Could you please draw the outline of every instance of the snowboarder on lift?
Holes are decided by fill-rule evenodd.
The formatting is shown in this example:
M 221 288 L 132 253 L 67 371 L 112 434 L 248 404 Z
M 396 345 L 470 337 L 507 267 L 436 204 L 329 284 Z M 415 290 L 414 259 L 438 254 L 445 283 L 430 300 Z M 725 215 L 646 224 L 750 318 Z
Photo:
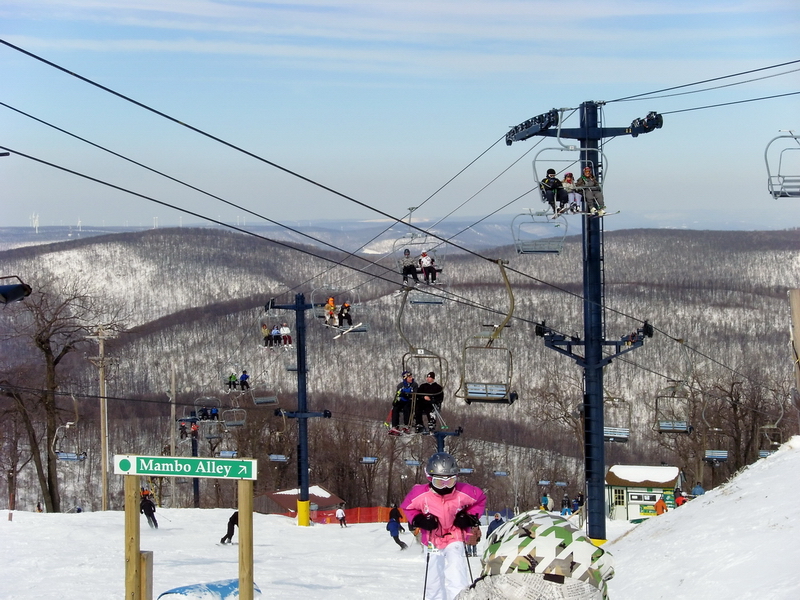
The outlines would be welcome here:
M 250 388 L 248 381 L 250 377 L 247 373 L 247 371 L 243 370 L 239 380 L 241 390 L 243 391 Z
M 341 307 L 338 314 L 338 325 L 343 328 L 346 320 L 348 327 L 352 327 L 353 323 L 352 321 L 352 317 L 350 313 L 351 308 L 350 303 L 344 302 Z

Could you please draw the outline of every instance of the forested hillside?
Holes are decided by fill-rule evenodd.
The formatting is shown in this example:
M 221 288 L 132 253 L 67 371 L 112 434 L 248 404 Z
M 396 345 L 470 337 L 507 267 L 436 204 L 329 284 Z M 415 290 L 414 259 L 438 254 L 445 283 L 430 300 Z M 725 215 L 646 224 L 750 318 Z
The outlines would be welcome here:
M 96 341 L 77 337 L 53 369 L 58 394 L 40 393 L 48 384 L 41 316 L 49 305 L 33 300 L 38 292 L 76 299 L 57 315 L 80 315 L 90 299 L 98 304 L 82 317 L 86 332 L 105 322 L 115 334 L 106 341 L 111 453 L 161 454 L 176 426 L 169 417 L 170 373 L 176 373 L 178 416 L 194 409 L 197 397 L 216 397 L 223 408 L 245 408 L 247 426 L 230 430 L 221 440 L 203 440 L 202 454 L 229 448 L 260 459 L 259 492 L 297 485 L 294 463 L 269 463 L 267 454 L 295 455 L 297 422 L 272 415 L 276 406 L 255 406 L 251 394 L 225 393 L 223 377 L 247 369 L 257 390 L 278 393 L 283 409 L 295 409 L 295 352 L 264 348 L 259 325 L 269 298 L 288 305 L 302 292 L 306 301 L 323 302 L 336 290 L 337 302 L 352 301 L 354 322 L 368 325 L 368 333 L 351 333 L 338 338 L 310 310 L 306 312 L 309 410 L 331 410 L 334 418 L 311 420 L 311 480 L 347 499 L 351 506 L 392 501 L 416 475 L 402 460 L 426 457 L 435 447 L 430 436 L 388 437 L 384 425 L 409 345 L 441 356 L 446 397 L 443 414 L 450 428 L 464 427 L 462 436 L 448 438 L 448 446 L 498 504 L 529 506 L 537 496 L 539 479 L 568 481 L 574 494 L 582 482 L 581 424 L 582 372 L 572 360 L 545 347 L 533 330 L 541 322 L 566 335 L 583 336 L 581 239 L 569 237 L 561 255 L 517 256 L 511 245 L 473 255 L 453 252 L 442 258 L 442 284 L 434 289 L 449 299 L 442 305 L 404 304 L 394 260 L 376 255 L 347 257 L 344 268 L 335 254 L 275 244 L 237 234 L 204 229 L 161 229 L 0 252 L 3 274 L 17 274 L 35 289 L 28 301 L 0 310 L 5 348 L 0 378 L 4 383 L 3 466 L 19 472 L 19 501 L 35 504 L 40 495 L 29 431 L 39 439 L 65 421 L 81 420 L 58 442 L 88 451 L 89 461 L 56 467 L 65 489 L 65 508 L 78 502 L 97 508 L 96 483 L 99 470 L 98 370 L 88 359 L 99 351 Z M 788 401 L 792 381 L 787 290 L 800 282 L 800 232 L 711 232 L 660 230 L 625 230 L 605 234 L 606 339 L 618 339 L 650 321 L 657 333 L 640 348 L 614 361 L 605 371 L 606 394 L 613 399 L 605 419 L 632 426 L 629 444 L 607 444 L 607 463 L 679 464 L 690 478 L 713 484 L 757 457 L 764 444 L 764 425 L 796 432 L 798 417 Z M 520 397 L 512 406 L 469 404 L 457 398 L 464 342 L 504 318 L 510 304 L 498 265 L 486 259 L 506 259 L 515 301 L 514 316 L 500 338 L 513 357 L 513 385 Z M 666 436 L 653 433 L 656 396 L 676 379 L 686 383 L 686 407 L 696 432 L 690 436 Z M 700 460 L 713 435 L 730 453 L 730 461 L 712 469 Z M 203 495 L 204 506 L 231 503 L 234 486 L 209 483 Z M 294 311 L 272 311 L 267 319 L 296 328 Z M 48 397 L 57 405 L 59 423 L 45 423 Z M 170 503 L 188 503 L 190 489 L 180 486 Z M 377 468 L 359 464 L 362 456 L 381 456 Z M 113 502 L 117 502 L 121 483 L 112 477 Z M 492 476 L 497 469 L 514 473 L 509 479 Z M 189 454 L 185 440 L 176 452 Z

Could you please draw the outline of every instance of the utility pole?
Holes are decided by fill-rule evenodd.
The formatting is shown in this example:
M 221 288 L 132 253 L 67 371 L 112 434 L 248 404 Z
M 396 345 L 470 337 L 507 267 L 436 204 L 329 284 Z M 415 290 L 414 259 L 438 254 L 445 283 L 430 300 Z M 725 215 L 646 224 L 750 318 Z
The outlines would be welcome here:
M 100 421 L 101 435 L 101 510 L 104 511 L 108 510 L 108 465 L 109 461 L 108 444 L 108 423 L 105 366 L 111 362 L 106 360 L 104 345 L 105 340 L 116 337 L 115 335 L 108 335 L 101 326 L 95 336 L 87 336 L 87 339 L 91 339 L 97 341 L 99 345 L 99 356 L 88 358 L 99 370 Z
M 641 346 L 645 337 L 652 337 L 653 328 L 646 322 L 636 331 L 617 340 L 606 341 L 604 317 L 603 216 L 583 214 L 583 300 L 584 338 L 568 337 L 549 328 L 543 323 L 536 326 L 536 335 L 543 337 L 546 346 L 572 358 L 584 370 L 584 446 L 586 491 L 588 515 L 587 534 L 593 540 L 606 541 L 604 426 L 603 401 L 603 368 L 616 357 Z M 600 143 L 603 138 L 625 135 L 637 136 L 661 127 L 663 123 L 662 115 L 652 112 L 642 119 L 635 119 L 629 127 L 601 127 L 598 102 L 588 101 L 580 105 L 580 128 L 561 128 L 559 111 L 554 109 L 520 124 L 506 134 L 506 145 L 535 136 L 557 137 L 564 150 L 579 151 L 581 168 L 590 167 L 601 184 L 603 165 Z M 578 140 L 578 146 L 567 146 L 560 141 L 564 138 Z M 604 355 L 604 348 L 611 348 L 612 352 Z M 582 355 L 576 352 L 577 347 L 583 349 Z M 586 205 L 582 212 L 588 213 Z
M 791 342 L 793 369 L 795 380 L 795 389 L 800 391 L 800 289 L 793 289 L 788 291 L 791 313 Z
M 170 446 L 170 455 L 175 457 L 176 443 L 176 397 L 177 393 L 176 384 L 176 373 L 174 361 L 171 365 L 170 394 L 170 421 L 171 425 Z M 175 482 L 176 477 L 170 478 L 170 506 L 174 508 L 176 495 Z

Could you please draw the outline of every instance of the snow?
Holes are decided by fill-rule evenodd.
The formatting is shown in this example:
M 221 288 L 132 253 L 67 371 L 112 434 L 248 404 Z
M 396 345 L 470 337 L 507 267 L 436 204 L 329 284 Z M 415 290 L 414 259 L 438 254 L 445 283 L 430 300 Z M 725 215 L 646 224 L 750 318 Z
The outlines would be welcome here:
M 332 496 L 331 494 L 319 486 L 311 485 L 309 488 L 309 494 L 314 496 L 327 498 Z M 294 495 L 298 495 L 300 492 L 300 488 L 294 488 L 294 489 L 275 492 L 277 494 Z
M 775 454 L 750 466 L 730 481 L 676 509 L 638 525 L 608 521 L 606 549 L 613 554 L 617 568 L 609 587 L 611 600 L 750 599 L 800 599 L 800 578 L 794 572 L 800 558 L 800 527 L 793 514 L 800 491 L 800 437 L 795 437 Z M 338 524 L 299 527 L 286 516 L 254 515 L 254 579 L 265 597 L 310 600 L 404 600 L 422 597 L 424 555 L 408 533 L 401 536 L 411 547 L 402 553 L 391 539 L 383 523 L 354 524 L 343 530 Z M 124 596 L 124 527 L 123 512 L 52 514 L 15 511 L 10 522 L 3 510 L 0 514 L 0 562 L 3 566 L 0 598 L 51 600 L 66 598 L 116 599 Z M 232 509 L 158 509 L 159 530 L 149 530 L 143 517 L 141 549 L 154 551 L 154 597 L 174 587 L 237 577 L 238 545 L 218 546 Z M 472 558 L 471 569 L 475 577 L 480 570 L 479 559 Z
M 666 467 L 656 466 L 614 465 L 608 469 L 621 479 L 630 482 L 643 482 L 645 481 L 665 483 L 673 481 L 678 477 L 679 471 L 678 467 L 664 466 Z

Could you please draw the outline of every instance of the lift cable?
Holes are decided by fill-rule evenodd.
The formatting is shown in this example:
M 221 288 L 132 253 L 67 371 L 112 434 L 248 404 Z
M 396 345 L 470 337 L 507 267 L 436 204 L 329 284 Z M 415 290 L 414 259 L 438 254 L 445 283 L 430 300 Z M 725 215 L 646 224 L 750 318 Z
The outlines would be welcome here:
M 703 84 L 721 80 L 745 75 L 794 64 L 800 63 L 800 59 L 786 62 L 732 74 L 703 80 L 691 83 L 674 86 L 653 91 L 620 98 L 613 100 L 607 101 L 606 104 L 611 103 L 625 101 L 670 91 Z

